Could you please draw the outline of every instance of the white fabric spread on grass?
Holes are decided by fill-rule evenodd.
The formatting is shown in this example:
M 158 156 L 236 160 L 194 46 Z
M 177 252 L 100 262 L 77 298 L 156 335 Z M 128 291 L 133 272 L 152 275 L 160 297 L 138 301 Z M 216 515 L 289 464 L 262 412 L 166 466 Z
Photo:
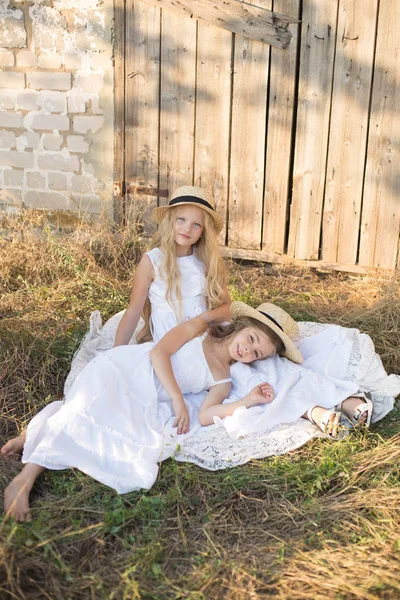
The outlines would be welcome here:
M 272 405 L 239 410 L 235 415 L 208 427 L 192 427 L 190 435 L 183 438 L 170 431 L 164 438 L 163 458 L 174 454 L 176 460 L 192 462 L 210 470 L 222 469 L 246 463 L 253 458 L 259 458 L 286 453 L 301 446 L 313 437 L 322 435 L 318 428 L 299 417 L 313 402 L 322 406 L 333 407 L 325 385 L 316 398 L 308 396 L 307 383 L 316 384 L 315 374 L 327 377 L 340 391 L 351 393 L 355 390 L 371 392 L 374 403 L 373 423 L 380 420 L 393 408 L 395 398 L 400 392 L 400 376 L 386 374 L 379 356 L 375 352 L 371 338 L 355 329 L 310 322 L 299 322 L 300 336 L 297 343 L 305 359 L 303 367 L 307 374 L 299 379 L 297 390 L 292 389 L 293 395 L 284 396 L 282 389 L 289 387 L 288 381 L 281 381 Z M 90 317 L 90 329 L 73 360 L 71 371 L 66 383 L 66 392 L 86 364 L 95 356 L 112 347 L 119 321 L 123 313 L 114 316 L 102 327 L 100 313 L 96 310 Z M 237 364 L 232 367 L 233 388 L 228 401 L 234 400 L 248 392 L 252 385 L 265 380 L 271 381 L 288 367 L 292 377 L 300 369 L 285 359 L 261 361 L 252 366 Z M 195 413 L 205 394 L 185 394 L 189 408 Z M 280 422 L 271 429 L 271 412 L 277 413 L 278 401 L 283 413 L 277 418 Z M 250 382 L 247 373 L 252 373 Z M 301 388 L 304 396 L 300 397 Z

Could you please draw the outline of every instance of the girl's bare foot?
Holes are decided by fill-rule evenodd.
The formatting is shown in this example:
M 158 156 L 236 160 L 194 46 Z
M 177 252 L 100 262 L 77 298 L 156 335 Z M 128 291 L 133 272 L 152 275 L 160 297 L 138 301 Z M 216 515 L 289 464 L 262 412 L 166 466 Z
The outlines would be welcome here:
M 26 438 L 26 430 L 24 430 L 19 436 L 12 439 L 7 442 L 1 449 L 1 453 L 4 459 L 7 460 L 15 458 L 20 458 L 22 453 Z
M 30 482 L 25 478 L 18 476 L 16 476 L 4 491 L 4 509 L 7 516 L 10 516 L 19 522 L 25 522 L 33 520 L 30 513 L 29 496 L 31 486 Z
M 36 478 L 46 469 L 34 463 L 27 463 L 22 470 L 11 482 L 4 492 L 4 507 L 6 515 L 11 517 L 20 522 L 26 522 L 32 520 L 29 503 L 29 495 Z

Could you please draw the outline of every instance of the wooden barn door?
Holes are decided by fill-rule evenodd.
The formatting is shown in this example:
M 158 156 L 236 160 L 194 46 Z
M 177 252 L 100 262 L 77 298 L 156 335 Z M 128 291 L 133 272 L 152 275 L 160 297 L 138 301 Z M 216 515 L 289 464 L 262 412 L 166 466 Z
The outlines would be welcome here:
M 287 224 L 297 44 L 297 25 L 287 26 L 299 16 L 283 17 L 293 10 L 293 0 L 275 0 L 272 13 L 272 0 L 258 0 L 253 6 L 234 0 L 224 2 L 224 15 L 219 8 L 216 15 L 209 0 L 184 1 L 179 4 L 190 7 L 190 14 L 171 8 L 172 2 L 165 0 L 128 0 L 116 4 L 116 95 L 116 193 L 125 196 L 120 205 L 120 217 L 143 219 L 146 232 L 152 233 L 151 208 L 168 201 L 168 195 L 180 185 L 200 185 L 211 192 L 226 223 L 220 241 L 233 249 L 284 252 Z M 279 163 L 279 173 L 273 168 Z
M 399 152 L 400 68 L 400 3 L 396 0 L 233 0 L 115 0 L 115 179 L 117 218 L 143 221 L 145 233 L 152 234 L 151 208 L 168 201 L 168 197 L 178 185 L 200 185 L 211 192 L 226 223 L 220 239 L 226 255 L 282 263 L 293 262 L 361 273 L 373 268 L 394 269 L 399 266 L 400 201 Z

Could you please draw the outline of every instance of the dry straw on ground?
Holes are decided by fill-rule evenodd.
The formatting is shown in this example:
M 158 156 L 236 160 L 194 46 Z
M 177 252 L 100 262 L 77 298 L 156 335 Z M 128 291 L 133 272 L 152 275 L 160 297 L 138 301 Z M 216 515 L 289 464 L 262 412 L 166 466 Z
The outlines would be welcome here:
M 356 434 L 338 443 L 316 440 L 290 455 L 258 461 L 227 471 L 210 473 L 195 466 L 168 461 L 162 465 L 158 481 L 150 492 L 119 496 L 77 471 L 47 473 L 39 482 L 33 497 L 34 523 L 19 526 L 4 518 L 0 526 L 0 598 L 83 600 L 94 598 L 228 600 L 268 598 L 291 599 L 391 599 L 400 597 L 399 470 L 400 446 L 400 416 L 397 408 L 366 436 Z M 121 309 L 128 299 L 134 269 L 143 245 L 136 225 L 118 229 L 105 221 L 94 224 L 29 213 L 4 221 L 0 245 L 0 396 L 2 441 L 19 431 L 27 420 L 46 402 L 59 397 L 71 358 L 85 330 L 90 312 L 99 307 L 105 319 Z M 399 279 L 394 275 L 360 277 L 291 268 L 280 269 L 260 264 L 242 265 L 230 263 L 232 296 L 255 305 L 266 300 L 279 303 L 298 319 L 340 323 L 370 333 L 388 371 L 400 373 L 398 336 L 400 317 Z M 4 463 L 0 472 L 1 490 L 20 467 L 19 462 Z

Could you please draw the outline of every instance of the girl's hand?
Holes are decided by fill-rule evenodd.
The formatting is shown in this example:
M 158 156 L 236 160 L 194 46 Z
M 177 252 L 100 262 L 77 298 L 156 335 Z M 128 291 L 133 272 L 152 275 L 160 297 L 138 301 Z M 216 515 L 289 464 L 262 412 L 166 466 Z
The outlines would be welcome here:
M 189 414 L 186 407 L 184 400 L 182 399 L 173 401 L 172 402 L 173 409 L 176 416 L 173 426 L 177 427 L 177 431 L 178 435 L 188 433 L 190 428 L 190 421 Z
M 251 390 L 247 396 L 248 402 L 250 403 L 246 402 L 246 406 L 253 406 L 259 404 L 263 404 L 270 403 L 274 398 L 274 391 L 272 386 L 269 383 L 265 382 L 259 385 L 258 385 Z

